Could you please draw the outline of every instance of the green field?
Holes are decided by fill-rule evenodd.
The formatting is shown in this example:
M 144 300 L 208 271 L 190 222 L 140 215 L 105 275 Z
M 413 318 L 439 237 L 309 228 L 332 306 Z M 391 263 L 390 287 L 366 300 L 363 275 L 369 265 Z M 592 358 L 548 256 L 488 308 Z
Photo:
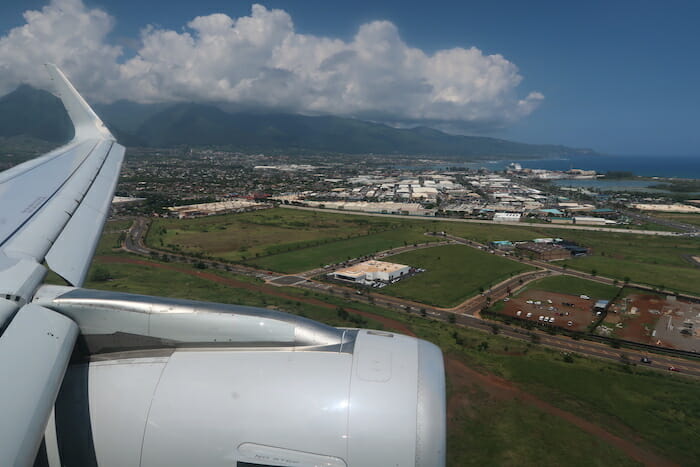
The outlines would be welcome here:
M 495 240 L 525 241 L 540 237 L 560 237 L 594 249 L 592 256 L 566 261 L 567 267 L 623 280 L 628 277 L 633 281 L 657 286 L 662 285 L 676 291 L 700 294 L 700 270 L 687 260 L 687 255 L 697 255 L 700 250 L 700 238 L 655 236 L 547 228 L 546 224 L 532 224 L 521 227 L 501 225 L 395 218 L 387 218 L 278 208 L 250 213 L 215 216 L 190 220 L 157 219 L 150 230 L 147 241 L 149 246 L 234 261 L 242 261 L 257 267 L 287 273 L 294 273 L 368 254 L 408 243 L 420 243 L 436 239 L 422 235 L 426 231 L 442 231 L 483 243 Z
M 242 261 L 257 267 L 287 273 L 298 272 L 411 243 L 423 243 L 438 240 L 424 235 L 423 226 L 407 223 L 400 219 L 388 219 L 283 209 L 272 209 L 247 213 L 216 216 L 187 220 L 162 219 L 154 220 L 147 237 L 147 244 L 157 248 L 232 261 Z
M 695 225 L 700 226 L 700 214 L 669 213 L 655 212 L 652 216 L 667 219 L 683 223 Z
M 100 264 L 98 259 L 95 264 L 108 270 L 115 279 L 88 283 L 87 287 L 259 306 L 271 306 L 336 325 L 353 326 L 334 313 L 335 306 L 345 306 L 375 313 L 405 323 L 418 335 L 440 345 L 449 358 L 456 358 L 482 373 L 497 375 L 549 403 L 589 420 L 645 449 L 653 450 L 680 464 L 691 465 L 700 457 L 700 445 L 694 442 L 700 435 L 700 396 L 696 380 L 659 373 L 642 368 L 578 357 L 571 364 L 564 361 L 561 354 L 538 346 L 468 329 L 457 329 L 446 324 L 400 314 L 366 304 L 349 303 L 340 298 L 286 288 L 281 290 L 299 299 L 283 299 L 269 294 L 225 286 L 182 273 L 134 265 Z M 458 385 L 452 374 L 448 373 L 448 398 L 462 397 L 466 402 L 452 413 L 448 434 L 448 466 L 495 465 L 635 465 L 624 453 L 564 420 L 518 400 L 505 400 L 477 385 Z M 300 302 L 304 297 L 328 302 L 332 308 L 324 308 Z M 198 270 L 178 263 L 177 268 L 192 271 Z M 241 278 L 218 272 L 222 277 Z
M 594 299 L 612 300 L 618 294 L 619 288 L 617 287 L 566 275 L 558 275 L 544 278 L 533 282 L 518 292 L 519 294 L 526 290 L 539 290 L 574 295 L 587 295 Z
M 392 256 L 386 260 L 415 267 L 426 269 L 426 271 L 378 290 L 379 292 L 424 303 L 447 308 L 455 306 L 472 296 L 516 274 L 534 269 L 532 267 L 469 247 L 461 245 L 448 245 L 439 247 L 416 250 Z
M 605 257 L 591 256 L 567 262 L 568 267 L 586 272 L 596 271 L 598 275 L 616 278 L 622 281 L 626 278 L 630 278 L 631 282 L 640 283 L 675 291 L 700 295 L 700 268 L 694 267 L 682 267 L 670 265 L 644 263 L 632 260 Z
M 522 241 L 540 237 L 558 237 L 573 241 L 593 249 L 593 255 L 572 259 L 560 264 L 567 267 L 589 273 L 595 270 L 596 274 L 621 280 L 628 278 L 633 282 L 643 283 L 655 286 L 663 285 L 672 290 L 694 294 L 700 294 L 700 269 L 689 262 L 686 257 L 700 253 L 700 238 L 655 236 L 620 233 L 571 230 L 561 230 L 541 228 L 499 226 L 491 232 L 487 226 L 471 224 L 460 224 L 456 226 L 446 226 L 449 233 L 483 242 L 498 240 Z
M 432 242 L 440 240 L 439 238 L 425 236 L 422 232 L 412 229 L 400 229 L 370 235 L 332 242 L 318 246 L 306 248 L 247 261 L 247 264 L 260 268 L 287 273 L 296 273 L 347 260 L 375 253 L 381 251 L 410 244 Z

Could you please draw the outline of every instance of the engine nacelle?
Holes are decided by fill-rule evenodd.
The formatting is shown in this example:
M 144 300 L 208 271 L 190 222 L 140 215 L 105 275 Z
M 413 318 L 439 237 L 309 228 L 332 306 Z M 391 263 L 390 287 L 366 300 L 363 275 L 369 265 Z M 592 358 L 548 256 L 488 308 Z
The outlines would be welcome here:
M 337 329 L 313 322 L 313 336 L 324 336 L 320 345 L 270 344 L 267 336 L 265 346 L 220 342 L 221 330 L 216 330 L 217 341 L 157 348 L 139 348 L 122 352 L 91 355 L 89 362 L 70 365 L 55 410 L 55 437 L 63 465 L 220 466 L 328 466 L 386 467 L 391 466 L 441 466 L 445 464 L 445 385 L 443 359 L 439 348 L 423 340 L 384 331 Z M 42 305 L 67 310 L 76 318 L 75 300 L 79 297 L 83 313 L 88 309 L 90 291 L 58 293 L 39 294 Z M 119 300 L 107 305 L 105 294 L 98 294 L 101 310 L 94 317 L 118 302 L 127 309 L 134 307 L 127 303 L 159 299 L 117 293 Z M 180 311 L 190 307 L 201 315 L 207 305 L 220 314 L 225 306 L 179 301 Z M 279 312 L 284 322 L 295 322 L 295 317 Z M 274 319 L 269 310 L 259 310 L 266 320 Z M 333 334 L 339 337 L 340 343 L 331 344 Z M 231 306 L 229 313 L 234 314 L 242 308 Z M 165 299 L 172 314 L 172 300 Z M 308 320 L 302 320 L 296 325 L 305 326 Z

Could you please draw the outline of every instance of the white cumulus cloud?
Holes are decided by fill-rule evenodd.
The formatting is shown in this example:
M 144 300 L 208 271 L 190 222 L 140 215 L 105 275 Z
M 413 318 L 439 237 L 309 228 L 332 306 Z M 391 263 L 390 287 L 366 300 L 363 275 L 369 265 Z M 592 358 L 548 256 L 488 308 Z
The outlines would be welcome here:
M 362 25 L 350 41 L 297 33 L 290 15 L 282 10 L 253 5 L 250 16 L 236 18 L 220 13 L 196 17 L 178 31 L 147 26 L 141 31 L 140 46 L 132 57 L 124 60 L 121 48 L 109 43 L 107 36 L 115 21 L 104 10 L 87 8 L 80 0 L 53 0 L 41 10 L 24 12 L 25 24 L 0 37 L 0 93 L 5 93 L 21 82 L 42 86 L 47 85 L 38 64 L 48 61 L 58 63 L 90 99 L 104 101 L 126 98 L 142 102 L 183 101 L 215 101 L 311 114 L 337 114 L 400 123 L 423 122 L 461 124 L 475 128 L 506 125 L 531 113 L 544 98 L 540 92 L 531 92 L 524 97 L 519 96 L 517 88 L 522 79 L 516 66 L 501 55 L 486 55 L 476 47 L 441 50 L 431 54 L 405 44 L 395 25 L 388 21 L 375 21 Z

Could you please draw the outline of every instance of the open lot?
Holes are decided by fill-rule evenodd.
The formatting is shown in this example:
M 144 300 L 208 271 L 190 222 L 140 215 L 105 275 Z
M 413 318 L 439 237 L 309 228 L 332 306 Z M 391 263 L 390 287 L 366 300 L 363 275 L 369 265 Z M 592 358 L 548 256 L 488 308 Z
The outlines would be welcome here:
M 256 267 L 286 273 L 296 273 L 349 259 L 408 244 L 430 242 L 440 240 L 424 235 L 424 225 L 418 225 L 398 219 L 387 219 L 284 209 L 271 209 L 259 211 L 184 220 L 170 219 L 155 219 L 147 237 L 147 243 L 153 247 L 233 261 L 242 261 Z
M 619 288 L 614 286 L 566 275 L 555 275 L 538 280 L 529 284 L 521 293 L 527 290 L 534 290 L 552 292 L 577 296 L 584 295 L 591 297 L 591 300 L 611 300 L 619 293 Z
M 585 300 L 576 295 L 565 294 L 531 288 L 510 299 L 499 312 L 504 315 L 513 317 L 542 326 L 558 327 L 575 331 L 584 332 L 596 319 L 595 314 L 592 310 L 595 300 Z M 539 318 L 544 317 L 548 319 L 553 319 L 553 323 Z
M 540 237 L 558 237 L 573 241 L 593 249 L 593 255 L 569 260 L 564 263 L 570 268 L 616 278 L 622 282 L 626 277 L 632 281 L 700 295 L 700 267 L 687 259 L 700 252 L 700 238 L 650 236 L 621 233 L 552 229 L 545 224 L 533 224 L 526 227 L 501 225 L 418 220 L 409 218 L 387 218 L 278 208 L 248 213 L 223 215 L 189 220 L 155 219 L 147 239 L 148 244 L 154 247 L 205 255 L 232 261 L 244 261 L 254 266 L 287 273 L 294 273 L 331 263 L 335 263 L 407 243 L 421 243 L 434 240 L 422 234 L 427 231 L 441 231 L 483 243 L 496 240 L 527 241 Z
M 479 250 L 461 245 L 449 245 L 413 251 L 389 257 L 385 260 L 418 268 L 422 268 L 426 271 L 378 290 L 378 292 L 419 302 L 447 308 L 455 306 L 467 299 L 518 273 L 533 270 L 532 267 Z
M 700 226 L 700 214 L 667 213 L 659 212 L 653 213 L 654 217 L 657 217 L 679 222 L 694 225 Z
M 700 304 L 658 294 L 651 294 L 631 293 L 618 300 L 611 306 L 610 311 L 599 333 L 637 342 L 692 351 L 700 351 Z
M 507 300 L 501 302 L 492 308 L 492 311 L 542 326 L 558 327 L 581 332 L 586 331 L 592 323 L 597 320 L 593 306 L 597 300 L 612 300 L 619 292 L 620 288 L 566 275 L 556 275 L 535 281 L 519 291 Z M 587 295 L 588 299 L 580 298 Z
M 328 242 L 321 245 L 302 248 L 287 252 L 249 260 L 246 263 L 259 268 L 286 273 L 297 273 L 367 255 L 373 254 L 377 252 L 410 244 L 434 242 L 442 239 L 426 236 L 422 232 L 411 229 L 397 229 L 346 239 Z

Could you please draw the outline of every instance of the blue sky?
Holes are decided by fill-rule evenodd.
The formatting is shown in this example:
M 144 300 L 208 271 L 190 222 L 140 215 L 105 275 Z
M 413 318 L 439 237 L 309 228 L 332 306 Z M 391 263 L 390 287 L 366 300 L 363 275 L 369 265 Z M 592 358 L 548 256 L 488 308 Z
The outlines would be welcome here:
M 470 83 L 440 82 L 444 92 L 417 96 L 414 106 L 424 108 L 420 113 L 401 107 L 399 93 L 394 100 L 379 101 L 387 109 L 338 100 L 329 105 L 280 97 L 280 108 L 346 114 L 407 125 L 424 123 L 445 127 L 460 127 L 460 131 L 538 143 L 555 143 L 591 148 L 611 154 L 700 154 L 700 133 L 698 113 L 700 106 L 700 1 L 599 1 L 577 2 L 545 1 L 510 1 L 474 2 L 433 0 L 429 2 L 381 1 L 338 2 L 308 0 L 260 2 L 269 10 L 282 9 L 292 20 L 294 33 L 352 43 L 360 28 L 380 19 L 390 22 L 406 47 L 419 50 L 427 56 L 456 48 L 467 50 L 474 46 L 480 53 L 474 65 L 489 67 L 485 57 L 499 53 L 507 62 L 499 76 L 488 76 L 503 87 L 492 95 L 479 97 L 478 104 L 465 94 Z M 139 39 L 141 29 L 150 24 L 158 29 L 184 33 L 193 18 L 220 12 L 234 19 L 251 15 L 251 2 L 202 0 L 196 2 L 148 1 L 85 1 L 85 10 L 100 10 L 112 18 L 112 28 L 102 44 L 122 46 L 114 61 L 123 64 L 143 52 Z M 19 2 L 4 0 L 0 8 L 0 60 L 3 56 L 2 37 L 27 23 L 21 14 L 28 9 L 41 10 L 49 2 L 32 0 Z M 92 94 L 117 97 L 126 90 L 101 90 L 84 72 L 71 70 L 70 60 L 65 66 Z M 373 68 L 345 86 L 365 86 L 393 79 Z M 462 86 L 458 105 L 427 105 L 456 86 Z M 207 100 L 208 95 L 190 88 L 166 95 L 165 99 L 187 98 Z M 228 87 L 225 95 L 254 104 L 262 102 L 259 98 Z M 401 82 L 386 89 L 414 89 L 415 82 Z M 463 57 L 454 57 L 447 69 L 470 61 Z M 357 99 L 372 101 L 371 89 Z M 143 94 L 142 100 L 158 100 L 161 96 Z M 349 62 L 350 70 L 361 69 L 355 62 Z M 175 82 L 172 88 L 181 90 L 184 84 Z M 380 30 L 377 37 L 386 37 L 386 30 Z M 426 69 L 436 65 L 425 59 Z M 267 100 L 263 105 L 278 105 Z

